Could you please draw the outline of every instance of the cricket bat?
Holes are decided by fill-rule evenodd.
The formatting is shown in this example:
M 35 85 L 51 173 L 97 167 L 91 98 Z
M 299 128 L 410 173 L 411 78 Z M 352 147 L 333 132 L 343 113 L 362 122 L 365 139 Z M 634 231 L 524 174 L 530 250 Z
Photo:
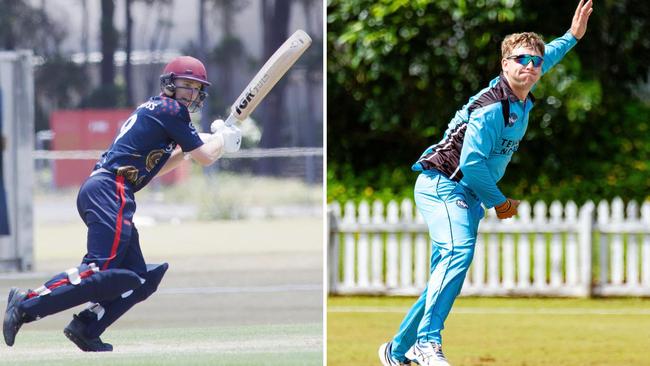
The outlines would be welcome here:
M 311 44 L 312 41 L 308 34 L 302 30 L 298 30 L 285 41 L 267 61 L 246 87 L 231 107 L 231 113 L 224 123 L 229 126 L 236 122 L 240 122 L 246 119 L 265 97 L 268 93 L 289 69 L 300 57 Z

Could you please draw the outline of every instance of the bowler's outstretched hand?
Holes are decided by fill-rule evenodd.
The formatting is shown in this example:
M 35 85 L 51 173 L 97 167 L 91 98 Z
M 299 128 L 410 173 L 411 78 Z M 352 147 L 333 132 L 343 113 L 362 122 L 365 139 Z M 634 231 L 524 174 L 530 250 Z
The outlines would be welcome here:
M 586 31 L 589 17 L 593 11 L 593 1 L 589 0 L 585 2 L 581 0 L 578 5 L 572 20 L 570 31 L 575 38 L 579 40 L 583 37 Z

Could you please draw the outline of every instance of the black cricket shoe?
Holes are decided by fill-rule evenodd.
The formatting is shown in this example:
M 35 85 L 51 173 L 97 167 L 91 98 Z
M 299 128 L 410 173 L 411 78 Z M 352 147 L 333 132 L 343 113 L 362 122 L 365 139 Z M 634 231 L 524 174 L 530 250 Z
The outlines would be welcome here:
M 75 314 L 72 321 L 64 328 L 64 334 L 69 339 L 83 351 L 86 352 L 113 352 L 113 347 L 111 344 L 105 343 L 98 337 L 94 338 L 89 338 L 84 335 L 86 325 L 79 316 Z
M 25 321 L 25 314 L 19 309 L 19 305 L 26 296 L 26 292 L 18 288 L 14 287 L 10 291 L 8 297 L 6 310 L 3 325 L 3 334 L 5 342 L 8 346 L 13 346 L 17 334 L 20 328 Z

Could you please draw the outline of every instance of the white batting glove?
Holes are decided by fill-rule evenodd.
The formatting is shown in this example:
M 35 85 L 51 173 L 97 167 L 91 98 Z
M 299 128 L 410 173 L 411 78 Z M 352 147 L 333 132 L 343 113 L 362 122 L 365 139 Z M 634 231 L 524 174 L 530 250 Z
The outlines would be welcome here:
M 217 119 L 213 121 L 210 127 L 210 131 L 213 133 L 215 133 L 224 129 L 225 128 L 226 128 L 225 122 L 221 119 Z
M 214 134 L 219 134 L 222 136 L 224 144 L 224 151 L 227 153 L 232 153 L 236 152 L 240 149 L 242 137 L 241 131 L 238 127 L 233 125 L 234 126 L 224 127 L 219 131 Z

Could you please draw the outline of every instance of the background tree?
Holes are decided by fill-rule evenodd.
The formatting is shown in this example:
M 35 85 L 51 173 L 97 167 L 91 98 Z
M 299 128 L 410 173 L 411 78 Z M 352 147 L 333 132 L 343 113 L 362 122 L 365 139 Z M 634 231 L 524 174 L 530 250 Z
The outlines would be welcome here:
M 126 104 L 129 106 L 133 105 L 133 99 L 131 83 L 131 61 L 132 43 L 133 23 L 133 19 L 131 15 L 131 10 L 132 0 L 125 0 L 125 22 L 126 26 L 125 33 L 125 52 L 126 56 L 125 60 L 124 69 L 125 96 Z
M 124 85 L 118 86 L 115 81 L 116 71 L 114 59 L 114 55 L 118 47 L 119 38 L 119 34 L 114 24 L 114 17 L 115 5 L 114 0 L 101 0 L 100 38 L 102 59 L 100 65 L 100 83 L 80 104 L 81 107 L 88 108 L 100 108 L 123 107 L 127 105 L 124 89 Z
M 67 35 L 67 31 L 64 25 L 49 18 L 45 10 L 46 3 L 41 3 L 39 7 L 32 6 L 29 2 L 16 0 L 0 1 L 0 6 L 3 10 L 0 15 L 0 48 L 7 50 L 26 49 L 31 49 L 41 65 L 35 69 L 35 82 L 38 86 L 35 90 L 35 130 L 41 130 L 49 128 L 49 110 L 77 103 L 81 96 L 86 90 L 86 71 L 63 56 L 61 52 L 61 44 Z
M 292 0 L 261 0 L 262 11 L 261 11 L 263 27 L 262 26 L 263 38 L 263 60 L 267 60 L 288 37 L 288 22 L 290 18 Z M 262 110 L 259 114 L 262 127 L 262 135 L 260 143 L 260 147 L 265 148 L 282 147 L 282 133 L 286 125 L 286 119 L 283 115 L 284 92 L 286 80 L 282 79 L 265 98 L 264 105 L 259 108 Z M 260 162 L 260 173 L 267 174 L 272 174 L 278 170 L 275 166 L 278 162 L 274 159 L 262 159 Z
M 500 42 L 506 34 L 519 31 L 536 31 L 550 41 L 568 29 L 577 2 L 551 1 L 542 3 L 531 1 L 428 1 L 380 3 L 368 0 L 328 1 L 328 194 L 330 199 L 373 197 L 411 196 L 415 175 L 409 169 L 426 147 L 439 141 L 455 111 L 500 72 Z M 507 195 L 527 199 L 580 200 L 621 197 L 644 199 L 650 180 L 648 163 L 650 140 L 647 130 L 650 116 L 648 105 L 633 92 L 640 83 L 648 83 L 648 64 L 642 61 L 650 59 L 650 41 L 642 35 L 649 32 L 650 4 L 624 2 L 597 2 L 585 39 L 555 68 L 541 80 L 534 93 L 538 100 L 531 114 L 527 133 L 500 186 Z

